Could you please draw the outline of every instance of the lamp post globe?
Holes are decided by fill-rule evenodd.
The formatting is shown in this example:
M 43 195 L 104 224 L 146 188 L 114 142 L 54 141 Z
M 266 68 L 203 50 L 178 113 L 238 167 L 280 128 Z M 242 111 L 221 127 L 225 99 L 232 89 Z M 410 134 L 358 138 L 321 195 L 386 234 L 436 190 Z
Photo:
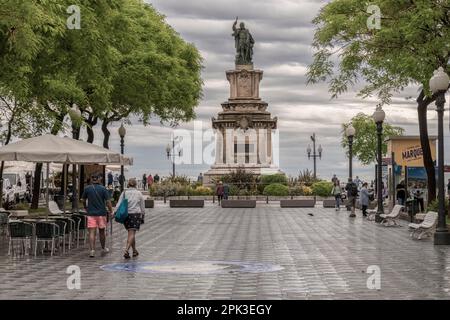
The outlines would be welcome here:
M 126 134 L 126 130 L 122 123 L 118 130 L 119 136 L 122 138 L 124 138 Z
M 376 124 L 380 123 L 382 124 L 384 122 L 385 118 L 385 113 L 381 106 L 378 106 L 376 110 L 373 115 L 373 118 Z
M 439 66 L 438 70 L 435 70 L 433 75 L 429 82 L 431 91 L 436 95 L 436 110 L 438 114 L 438 191 L 438 201 L 439 205 L 438 212 L 438 221 L 435 234 L 434 232 L 434 245 L 450 245 L 450 234 L 447 227 L 446 218 L 447 213 L 445 207 L 445 200 L 444 163 L 444 119 L 445 95 L 449 87 L 450 78 L 445 72 L 443 68 Z
M 429 82 L 430 88 L 430 89 L 433 93 L 437 93 L 441 91 L 447 91 L 449 86 L 450 78 L 445 72 L 443 68 L 441 67 L 440 67 L 436 70 L 435 70 L 433 75 Z
M 351 123 L 350 126 L 347 127 L 345 132 L 347 137 L 349 138 L 354 136 L 356 134 L 356 130 Z

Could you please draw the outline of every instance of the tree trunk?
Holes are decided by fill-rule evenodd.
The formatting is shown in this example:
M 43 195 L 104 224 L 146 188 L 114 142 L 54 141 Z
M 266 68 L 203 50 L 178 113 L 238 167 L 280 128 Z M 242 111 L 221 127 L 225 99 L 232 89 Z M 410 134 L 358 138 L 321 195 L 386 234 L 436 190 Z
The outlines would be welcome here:
M 109 120 L 105 119 L 104 119 L 102 123 L 102 131 L 104 136 L 103 143 L 103 147 L 107 149 L 109 149 L 109 143 L 110 131 L 108 130 L 108 126 L 110 122 Z
M 41 177 L 42 168 L 43 164 L 41 163 L 37 163 L 35 169 L 33 185 L 33 191 L 32 198 L 31 209 L 37 209 L 39 204 L 40 187 Z
M 4 165 L 4 161 L 1 161 L 0 172 L 0 206 L 1 208 L 4 204 L 3 203 L 3 177 Z M 11 139 L 12 133 L 12 122 L 14 119 L 14 113 L 13 115 L 8 123 L 8 130 L 7 135 L 5 140 L 4 145 L 8 145 Z
M 425 167 L 427 173 L 428 187 L 428 204 L 436 199 L 436 179 L 435 166 L 432 157 L 431 149 L 429 141 L 428 127 L 427 122 L 427 107 L 436 99 L 430 98 L 424 99 L 424 92 L 422 91 L 418 99 L 418 115 L 421 145 L 423 152 L 424 167 Z
M 88 143 L 93 143 L 94 139 L 94 134 L 93 127 L 97 125 L 98 119 L 97 117 L 89 116 L 89 117 L 86 122 L 88 124 L 86 128 L 88 137 L 87 140 Z

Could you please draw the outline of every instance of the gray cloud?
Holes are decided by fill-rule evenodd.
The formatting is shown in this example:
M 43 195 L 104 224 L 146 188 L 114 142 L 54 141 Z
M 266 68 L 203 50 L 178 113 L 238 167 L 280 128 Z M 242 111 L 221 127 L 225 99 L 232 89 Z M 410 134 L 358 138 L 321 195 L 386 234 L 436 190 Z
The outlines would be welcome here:
M 229 89 L 224 70 L 234 69 L 234 45 L 231 28 L 235 16 L 244 20 L 256 40 L 255 53 L 255 67 L 264 70 L 264 78 L 261 84 L 261 96 L 269 105 L 269 111 L 279 118 L 280 142 L 280 160 L 281 170 L 293 175 L 306 168 L 312 169 L 312 161 L 308 160 L 305 150 L 309 143 L 309 136 L 315 131 L 324 149 L 323 159 L 318 162 L 319 175 L 326 179 L 336 172 L 343 180 L 347 174 L 347 159 L 340 145 L 341 125 L 359 112 L 372 113 L 377 103 L 376 97 L 364 100 L 356 97 L 358 87 L 338 99 L 331 100 L 326 84 L 306 86 L 305 69 L 312 60 L 312 50 L 310 46 L 314 32 L 314 27 L 311 22 L 320 9 L 327 1 L 309 0 L 192 0 L 188 1 L 172 0 L 149 1 L 186 40 L 195 44 L 205 58 L 203 76 L 205 81 L 204 98 L 196 111 L 198 120 L 203 121 L 203 126 L 210 129 L 210 119 L 221 111 L 220 104 L 228 99 Z M 135 164 L 130 170 L 130 175 L 141 176 L 143 171 L 168 175 L 172 167 L 165 155 L 165 146 L 170 140 L 171 128 L 161 126 L 155 119 L 151 126 L 145 127 L 135 122 L 128 128 L 126 152 L 135 158 Z M 410 135 L 418 135 L 416 103 L 405 98 L 417 96 L 418 87 L 412 86 L 394 98 L 392 105 L 386 107 L 387 119 L 390 123 L 404 127 Z M 177 167 L 179 173 L 197 177 L 198 172 L 208 170 L 208 165 L 182 165 Z M 355 163 L 355 172 L 361 177 L 372 179 L 374 169 Z M 436 134 L 435 112 L 429 111 L 430 134 Z M 117 127 L 112 127 L 111 148 L 119 149 L 119 141 L 116 133 Z M 193 124 L 182 124 L 180 128 L 192 129 Z M 447 142 L 450 134 L 446 131 Z M 450 152 L 446 158 L 450 162 Z

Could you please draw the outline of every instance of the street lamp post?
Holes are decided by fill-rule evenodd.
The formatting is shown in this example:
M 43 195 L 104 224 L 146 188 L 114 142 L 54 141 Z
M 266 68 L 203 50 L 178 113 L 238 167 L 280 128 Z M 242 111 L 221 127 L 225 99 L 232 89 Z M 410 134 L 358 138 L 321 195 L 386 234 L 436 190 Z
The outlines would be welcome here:
M 118 131 L 120 138 L 120 140 L 121 154 L 124 155 L 124 139 L 126 134 L 126 130 L 122 123 Z M 124 166 L 122 162 L 121 165 L 121 173 L 120 184 L 121 192 L 123 192 L 124 188 L 124 179 L 125 181 L 124 174 Z
M 377 128 L 378 143 L 377 148 L 377 162 L 378 166 L 377 171 L 377 191 L 378 207 L 375 218 L 375 222 L 381 222 L 382 218 L 379 215 L 384 214 L 383 201 L 382 178 L 382 143 L 383 123 L 385 119 L 385 113 L 381 106 L 378 106 L 374 114 L 373 113 L 373 118 L 376 124 Z
M 353 150 L 353 142 L 354 136 L 356 132 L 355 128 L 351 125 L 346 129 L 346 132 L 345 132 L 348 139 L 349 147 L 349 179 L 353 180 L 352 175 L 352 168 Z
M 316 165 L 317 158 L 321 159 L 322 153 L 323 150 L 321 145 L 319 145 L 318 151 L 318 155 L 316 152 L 316 137 L 315 132 L 311 137 L 311 139 L 313 143 L 313 149 L 312 151 L 310 144 L 307 149 L 308 159 L 311 159 L 311 157 L 313 158 L 314 166 L 314 179 L 316 179 L 317 175 L 317 163 Z M 313 154 L 310 153 L 313 152 Z
M 444 122 L 443 118 L 444 114 L 445 99 L 445 95 L 449 87 L 450 77 L 443 71 L 445 70 L 441 67 L 435 71 L 433 76 L 430 80 L 430 88 L 433 93 L 437 95 L 436 102 L 438 117 L 438 199 L 439 205 L 438 222 L 434 236 L 434 245 L 450 245 L 450 234 L 447 227 L 446 222 L 445 199 L 444 165 Z
M 180 150 L 177 152 L 175 152 L 175 144 L 176 140 L 180 137 L 177 136 L 177 137 L 172 138 L 172 148 L 169 143 L 166 148 L 166 153 L 168 161 L 171 157 L 172 159 L 172 175 L 174 179 L 175 177 L 175 160 L 176 156 L 181 157 L 181 150 Z
M 349 177 L 348 181 L 353 181 L 352 175 L 352 171 L 353 149 L 353 142 L 354 136 L 356 132 L 355 128 L 350 124 L 350 126 L 346 129 L 345 133 L 348 139 L 349 147 Z M 351 217 L 356 217 L 354 210 L 352 210 L 350 216 Z

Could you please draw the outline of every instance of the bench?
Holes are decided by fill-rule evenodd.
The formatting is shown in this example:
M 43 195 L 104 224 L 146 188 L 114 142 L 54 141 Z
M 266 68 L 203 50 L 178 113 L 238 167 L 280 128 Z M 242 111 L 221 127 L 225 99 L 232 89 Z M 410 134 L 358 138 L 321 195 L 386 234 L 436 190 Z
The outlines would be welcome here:
M 280 207 L 283 208 L 314 208 L 316 203 L 317 202 L 313 199 L 306 199 L 302 200 L 280 200 Z
M 256 200 L 222 200 L 221 203 L 221 207 L 224 208 L 256 208 Z
M 204 206 L 204 200 L 170 200 L 170 207 L 173 208 L 203 208 Z
M 415 223 L 411 223 L 408 225 L 411 232 L 410 235 L 413 238 L 420 240 L 424 236 L 429 236 L 431 237 L 434 230 L 436 226 L 438 219 L 438 214 L 435 212 L 430 211 L 426 214 L 424 219 L 422 223 L 419 224 Z
M 395 205 L 391 213 L 387 214 L 380 214 L 380 216 L 383 220 L 382 219 L 381 224 L 385 226 L 389 226 L 393 225 L 398 226 L 398 224 L 396 220 L 400 217 L 400 213 L 405 209 L 405 207 L 401 205 Z

